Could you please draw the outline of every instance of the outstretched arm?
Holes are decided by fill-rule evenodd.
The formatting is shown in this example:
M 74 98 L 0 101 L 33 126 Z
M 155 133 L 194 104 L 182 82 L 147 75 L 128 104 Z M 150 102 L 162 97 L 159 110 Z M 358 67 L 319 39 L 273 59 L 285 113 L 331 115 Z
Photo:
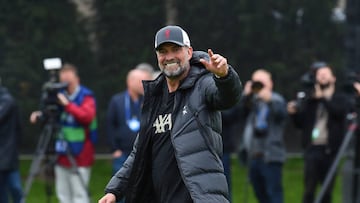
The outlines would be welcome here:
M 206 68 L 208 70 L 214 74 L 214 77 L 209 77 L 205 79 L 203 86 L 205 90 L 205 94 L 207 103 L 213 108 L 219 110 L 223 110 L 231 107 L 237 103 L 240 99 L 241 91 L 241 83 L 239 77 L 234 69 L 227 64 L 227 59 L 222 56 L 218 54 L 214 54 L 210 48 L 208 52 L 211 60 L 200 59 L 200 61 Z

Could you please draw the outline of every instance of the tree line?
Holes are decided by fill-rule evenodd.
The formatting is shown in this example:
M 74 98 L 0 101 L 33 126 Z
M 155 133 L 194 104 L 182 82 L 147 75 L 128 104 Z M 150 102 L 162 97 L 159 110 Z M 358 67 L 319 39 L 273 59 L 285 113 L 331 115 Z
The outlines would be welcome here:
M 232 0 L 200 0 L 196 1 L 158 0 L 149 1 L 145 0 L 134 1 L 130 0 L 83 1 L 14 0 L 12 1 L 3 1 L 0 10 L 0 73 L 3 83 L 17 99 L 21 108 L 25 132 L 22 145 L 23 151 L 32 151 L 40 130 L 38 126 L 29 126 L 28 119 L 30 112 L 38 108 L 42 85 L 48 78 L 48 73 L 43 69 L 42 60 L 49 57 L 60 57 L 65 62 L 70 62 L 78 66 L 82 83 L 94 90 L 97 100 L 100 131 L 100 148 L 104 151 L 106 147 L 106 137 L 104 127 L 107 104 L 113 94 L 125 89 L 125 79 L 127 71 L 141 62 L 147 62 L 157 68 L 157 64 L 153 44 L 155 32 L 168 23 L 181 25 L 189 34 L 194 50 L 206 50 L 210 48 L 228 58 L 229 63 L 235 67 L 244 82 L 249 79 L 251 73 L 258 68 L 265 68 L 274 73 L 275 89 L 289 99 L 293 98 L 300 87 L 299 78 L 308 68 L 311 62 L 318 60 L 328 61 L 340 73 L 344 68 L 344 24 L 331 21 L 331 14 L 336 2 L 325 0 L 302 0 L 271 0 L 266 2 L 249 0 L 238 1 Z

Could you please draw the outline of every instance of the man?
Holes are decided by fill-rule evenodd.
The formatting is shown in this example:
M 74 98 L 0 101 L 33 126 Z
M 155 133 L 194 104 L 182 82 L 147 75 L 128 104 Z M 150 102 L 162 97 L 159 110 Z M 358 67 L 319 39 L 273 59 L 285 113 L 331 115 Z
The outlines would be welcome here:
M 284 127 L 287 115 L 286 108 L 286 104 L 282 96 L 273 91 L 273 85 L 271 73 L 263 69 L 259 69 L 254 72 L 252 76 L 252 80 L 247 82 L 244 89 L 243 96 L 240 102 L 240 111 L 246 119 L 244 130 L 243 141 L 247 156 L 247 160 L 249 165 L 249 177 L 255 192 L 256 197 L 260 203 L 283 203 L 282 172 L 282 167 L 285 160 L 285 150 L 283 138 Z
M 18 142 L 21 135 L 21 128 L 18 107 L 14 99 L 10 94 L 7 89 L 0 84 L 0 155 L 1 153 L 0 160 L 0 203 L 8 203 L 10 195 L 13 203 L 20 203 L 21 199 L 23 195 L 21 185 L 21 181 L 19 172 L 18 147 Z
M 223 129 L 222 133 L 223 143 L 223 153 L 222 160 L 224 169 L 224 173 L 226 177 L 228 183 L 230 198 L 230 202 L 232 202 L 232 190 L 231 186 L 232 184 L 232 180 L 231 171 L 232 173 L 231 164 L 231 154 L 237 152 L 239 143 L 239 139 L 241 136 L 241 130 L 243 129 L 243 125 L 241 125 L 242 118 L 240 118 L 240 114 L 238 110 L 238 105 L 222 112 L 222 125 Z
M 154 70 L 153 66 L 148 63 L 144 62 L 139 64 L 134 68 L 140 70 L 145 71 L 152 75 L 153 73 L 154 75 Z
M 336 92 L 335 87 L 336 78 L 331 69 L 326 63 L 319 63 L 314 64 L 315 84 L 313 88 L 313 93 L 301 103 L 297 103 L 294 101 L 288 102 L 288 111 L 292 116 L 295 125 L 302 130 L 303 138 L 303 144 L 305 149 L 304 154 L 304 181 L 305 185 L 303 200 L 304 203 L 313 202 L 317 185 L 323 183 L 340 146 L 345 132 L 345 120 L 349 105 L 348 100 L 345 96 Z M 332 181 L 322 199 L 322 203 L 330 203 L 332 190 L 334 181 Z
M 188 35 L 183 29 L 177 26 L 166 26 L 158 31 L 155 37 L 155 47 L 158 63 L 162 73 L 156 80 L 144 82 L 144 101 L 141 119 L 141 127 L 132 152 L 122 168 L 112 178 L 106 188 L 106 194 L 98 203 L 113 203 L 125 196 L 126 202 L 137 203 L 143 202 L 180 203 L 222 203 L 229 202 L 227 185 L 221 162 L 222 147 L 221 132 L 221 115 L 218 110 L 228 108 L 235 104 L 239 98 L 241 90 L 240 81 L 234 69 L 227 65 L 227 60 L 222 56 L 214 53 L 209 49 L 208 54 L 201 52 L 193 52 Z
M 92 91 L 81 85 L 76 66 L 69 64 L 64 64 L 59 74 L 60 78 L 60 82 L 67 83 L 68 85 L 65 91 L 57 95 L 60 104 L 63 108 L 60 120 L 62 125 L 60 134 L 56 142 L 56 150 L 58 154 L 57 164 L 55 167 L 55 184 L 57 197 L 61 203 L 86 203 L 90 202 L 88 192 L 88 185 L 90 177 L 90 170 L 94 160 L 94 144 L 96 137 L 96 108 L 95 99 Z M 42 116 L 42 112 L 38 111 L 31 114 L 31 122 L 34 123 Z
M 143 98 L 143 89 L 142 80 L 152 80 L 152 75 L 148 70 L 138 69 L 129 70 L 126 81 L 127 85 L 127 90 L 113 96 L 108 107 L 107 118 L 107 122 L 106 122 L 109 141 L 112 146 L 113 168 L 113 175 L 120 169 L 132 150 L 133 143 L 140 128 L 140 115 Z M 145 67 L 144 65 L 139 67 Z

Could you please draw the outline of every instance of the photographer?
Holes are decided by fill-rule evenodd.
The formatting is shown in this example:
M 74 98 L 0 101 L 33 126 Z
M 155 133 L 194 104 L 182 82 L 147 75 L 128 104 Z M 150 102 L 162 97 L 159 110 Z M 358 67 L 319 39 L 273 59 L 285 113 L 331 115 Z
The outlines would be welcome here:
M 85 87 L 80 85 L 80 81 L 76 66 L 69 64 L 64 64 L 59 73 L 60 81 L 68 84 L 67 89 L 57 94 L 58 100 L 63 109 L 60 116 L 61 132 L 63 136 L 59 136 L 56 141 L 56 151 L 58 155 L 57 162 L 55 169 L 55 178 L 56 192 L 60 203 L 73 203 L 78 202 L 89 203 L 90 201 L 88 196 L 87 189 L 90 177 L 90 168 L 94 161 L 94 147 L 96 127 L 96 107 L 94 95 L 90 90 Z M 30 119 L 31 123 L 35 123 L 39 120 L 46 120 L 44 112 L 40 111 L 32 112 Z M 76 161 L 76 166 L 71 161 L 72 158 Z M 77 170 L 78 174 L 73 171 L 75 166 Z
M 286 104 L 282 96 L 272 90 L 273 86 L 271 75 L 268 71 L 260 69 L 254 72 L 252 76 L 252 80 L 247 82 L 245 86 L 243 96 L 240 102 L 240 109 L 246 119 L 246 122 L 243 136 L 245 149 L 248 157 L 250 182 L 251 181 L 257 198 L 260 203 L 283 203 L 282 174 L 282 166 L 285 159 L 285 149 L 283 139 L 283 133 L 287 115 L 286 108 Z
M 342 142 L 345 131 L 345 120 L 348 110 L 349 105 L 348 100 L 344 95 L 338 93 L 335 89 L 336 78 L 331 68 L 326 63 L 317 63 L 314 73 L 314 84 L 312 92 L 309 97 L 305 97 L 301 103 L 294 101 L 288 102 L 288 111 L 291 115 L 296 126 L 302 130 L 303 138 L 303 144 L 305 149 L 304 156 L 304 178 L 305 188 L 304 190 L 303 203 L 308 203 L 313 202 L 317 184 L 322 184 Z M 322 203 L 331 203 L 331 194 L 335 177 L 329 186 L 322 200 Z

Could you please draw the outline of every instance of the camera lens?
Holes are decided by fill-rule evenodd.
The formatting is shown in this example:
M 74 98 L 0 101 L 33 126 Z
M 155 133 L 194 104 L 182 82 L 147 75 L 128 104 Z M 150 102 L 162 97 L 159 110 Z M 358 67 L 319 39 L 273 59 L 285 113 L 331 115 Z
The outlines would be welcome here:
M 253 93 L 257 93 L 264 87 L 263 83 L 262 83 L 258 81 L 253 81 L 251 87 Z

